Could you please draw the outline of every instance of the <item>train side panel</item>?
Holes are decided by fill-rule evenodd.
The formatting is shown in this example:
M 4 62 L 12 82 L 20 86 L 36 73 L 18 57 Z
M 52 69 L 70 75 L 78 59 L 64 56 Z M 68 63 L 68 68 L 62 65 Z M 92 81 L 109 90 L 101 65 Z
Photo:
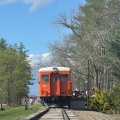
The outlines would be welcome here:
M 66 72 L 67 71 L 59 73 L 61 74 L 61 86 L 60 84 L 61 88 L 61 96 L 71 96 L 72 92 L 72 85 L 71 76 L 71 72 L 70 71 Z
M 50 72 L 40 72 L 38 73 L 39 75 L 39 82 L 38 80 L 39 86 L 39 95 L 42 97 L 47 96 L 51 96 L 50 89 Z

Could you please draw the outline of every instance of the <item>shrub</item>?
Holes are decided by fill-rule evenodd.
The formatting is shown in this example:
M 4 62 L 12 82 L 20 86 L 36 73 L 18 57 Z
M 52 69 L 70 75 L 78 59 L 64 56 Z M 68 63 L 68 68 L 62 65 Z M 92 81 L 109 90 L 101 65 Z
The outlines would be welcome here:
M 115 113 L 120 113 L 120 83 L 116 84 L 116 85 L 113 89 L 113 90 L 110 94 L 111 104 L 110 108 L 111 106 L 111 108 L 114 112 Z
M 100 91 L 97 87 L 95 90 L 95 95 L 91 97 L 90 98 L 90 108 L 97 111 L 105 112 L 110 109 L 108 108 L 110 107 L 109 104 L 109 95 L 107 91 L 105 90 Z

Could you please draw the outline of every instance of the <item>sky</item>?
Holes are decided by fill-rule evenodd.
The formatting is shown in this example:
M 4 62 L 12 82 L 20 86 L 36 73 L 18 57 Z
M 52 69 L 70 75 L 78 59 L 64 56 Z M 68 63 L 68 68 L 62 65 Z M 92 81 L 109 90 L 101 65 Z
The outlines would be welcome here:
M 79 4 L 83 5 L 84 3 L 85 5 L 85 0 L 0 0 L 0 38 L 1 38 L 5 39 L 8 44 L 13 45 L 16 43 L 19 45 L 22 41 L 24 45 L 26 50 L 29 50 L 28 54 L 30 59 L 34 62 L 36 61 L 34 60 L 38 60 L 39 56 L 43 57 L 43 59 L 48 56 L 50 52 L 48 48 L 48 43 L 54 42 L 55 40 L 59 39 L 60 35 L 60 33 L 53 27 L 52 22 L 56 19 L 58 18 L 61 13 L 65 13 L 69 15 L 71 11 L 75 10 L 77 9 Z M 30 86 L 30 95 L 38 95 L 38 89 L 37 76 L 36 78 L 34 86 Z

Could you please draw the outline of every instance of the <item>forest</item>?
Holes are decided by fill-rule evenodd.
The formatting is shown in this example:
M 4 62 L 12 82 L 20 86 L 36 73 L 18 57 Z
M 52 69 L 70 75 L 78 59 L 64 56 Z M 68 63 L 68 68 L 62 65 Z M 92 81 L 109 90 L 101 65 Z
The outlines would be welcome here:
M 28 52 L 25 48 L 22 42 L 21 42 L 19 46 L 16 44 L 12 45 L 8 45 L 6 41 L 2 37 L 0 40 L 0 100 L 1 108 L 2 110 L 2 105 L 3 103 L 8 105 L 10 106 L 14 106 L 18 105 L 23 97 L 28 97 L 29 89 L 28 85 L 32 85 L 33 84 L 33 80 L 32 69 L 30 65 L 28 60 L 27 59 L 27 52 Z
M 96 96 L 97 98 L 93 100 L 91 107 L 96 110 L 101 111 L 105 111 L 105 109 L 115 109 L 120 112 L 120 79 L 120 0 L 86 0 L 86 5 L 79 5 L 77 10 L 73 11 L 68 15 L 64 13 L 60 14 L 57 19 L 54 20 L 52 24 L 59 31 L 65 29 L 71 31 L 69 34 L 64 34 L 62 38 L 57 40 L 53 43 L 49 43 L 49 47 L 52 55 L 51 59 L 53 66 L 66 66 L 70 67 L 72 71 L 72 75 L 73 87 L 78 86 L 82 90 L 87 90 L 96 88 Z M 94 105 L 98 102 L 98 106 Z M 102 108 L 98 107 L 102 104 Z M 107 96 L 108 92 L 110 95 Z

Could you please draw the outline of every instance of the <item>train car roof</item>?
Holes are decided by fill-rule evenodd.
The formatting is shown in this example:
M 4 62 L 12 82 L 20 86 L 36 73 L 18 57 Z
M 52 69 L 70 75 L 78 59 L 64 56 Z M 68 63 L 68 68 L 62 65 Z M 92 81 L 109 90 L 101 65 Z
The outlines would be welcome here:
M 59 71 L 70 71 L 70 68 L 66 67 L 44 67 L 46 68 L 41 68 L 40 67 L 39 72 L 44 71 L 54 71 L 56 69 Z

